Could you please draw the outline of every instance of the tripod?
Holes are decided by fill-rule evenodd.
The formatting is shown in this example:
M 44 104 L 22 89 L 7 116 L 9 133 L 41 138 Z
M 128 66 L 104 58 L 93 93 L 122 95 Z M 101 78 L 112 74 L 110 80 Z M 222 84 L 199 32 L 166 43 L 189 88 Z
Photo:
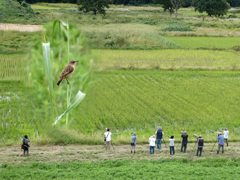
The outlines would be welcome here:
M 214 144 L 213 148 L 212 149 L 212 153 L 215 146 L 216 142 L 217 144 L 218 138 Z
M 194 150 L 196 146 L 197 142 L 197 140 L 194 146 L 193 147 L 193 151 L 192 149 L 193 152 L 193 156 L 195 151 Z

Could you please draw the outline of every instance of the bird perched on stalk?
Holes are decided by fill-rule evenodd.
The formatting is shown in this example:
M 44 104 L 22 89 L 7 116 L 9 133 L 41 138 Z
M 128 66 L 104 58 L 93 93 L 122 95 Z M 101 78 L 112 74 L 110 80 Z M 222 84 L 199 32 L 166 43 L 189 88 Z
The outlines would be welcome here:
M 68 79 L 73 73 L 74 71 L 76 62 L 79 62 L 75 60 L 71 60 L 65 67 L 62 72 L 59 78 L 59 80 L 57 84 L 59 86 L 62 81 L 62 80 L 66 79 L 68 84 L 69 84 Z

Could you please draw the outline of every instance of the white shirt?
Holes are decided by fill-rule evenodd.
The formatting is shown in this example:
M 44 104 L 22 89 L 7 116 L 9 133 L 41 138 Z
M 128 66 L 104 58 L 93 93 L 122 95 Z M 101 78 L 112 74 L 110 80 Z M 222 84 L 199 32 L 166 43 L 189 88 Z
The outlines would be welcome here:
M 151 146 L 155 146 L 155 143 L 156 139 L 151 137 L 149 139 L 149 145 Z
M 107 142 L 111 141 L 111 132 L 105 132 L 104 134 L 106 138 L 106 141 L 109 141 Z
M 225 131 L 223 132 L 224 136 L 224 139 L 228 139 L 228 137 L 229 131 Z
M 170 146 L 174 146 L 174 139 L 169 139 L 170 143 Z

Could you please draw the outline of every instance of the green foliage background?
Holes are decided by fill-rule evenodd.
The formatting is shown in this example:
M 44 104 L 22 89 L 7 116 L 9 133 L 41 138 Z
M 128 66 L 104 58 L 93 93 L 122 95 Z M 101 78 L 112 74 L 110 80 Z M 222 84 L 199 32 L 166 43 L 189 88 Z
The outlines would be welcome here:
M 21 17 L 21 16 L 29 18 L 35 15 L 30 5 L 25 2 L 26 1 L 20 2 L 19 2 L 16 0 L 1 0 L 0 5 L 0 19 L 7 19 L 13 17 Z

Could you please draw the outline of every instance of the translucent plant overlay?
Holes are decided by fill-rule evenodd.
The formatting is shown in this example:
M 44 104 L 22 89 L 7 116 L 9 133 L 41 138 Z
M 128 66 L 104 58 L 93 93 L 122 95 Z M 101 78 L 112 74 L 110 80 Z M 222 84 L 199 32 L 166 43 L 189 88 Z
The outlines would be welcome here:
M 68 125 L 73 126 L 79 124 L 75 115 L 78 114 L 79 104 L 83 99 L 88 88 L 91 84 L 93 80 L 92 63 L 93 59 L 83 34 L 79 29 L 72 25 L 62 21 L 57 21 L 46 24 L 42 35 L 35 36 L 32 41 L 31 48 L 32 46 L 28 69 L 28 77 L 27 82 L 32 89 L 31 94 L 32 100 L 37 111 L 42 113 L 35 114 L 39 119 L 39 124 L 42 127 L 59 122 L 58 124 L 65 124 L 66 121 L 59 120 L 66 113 L 70 113 Z M 68 64 L 69 60 L 78 60 L 73 74 L 69 79 L 69 86 L 66 80 L 63 80 L 59 87 L 57 84 L 60 75 L 65 66 Z M 46 60 L 44 64 L 44 56 L 50 59 L 50 64 Z M 43 53 L 44 48 L 48 53 L 48 57 Z M 46 42 L 50 42 L 49 50 L 45 49 L 48 45 Z M 48 83 L 52 81 L 52 86 Z M 48 68 L 50 68 L 50 72 L 48 72 Z M 74 112 L 70 110 L 74 108 Z

